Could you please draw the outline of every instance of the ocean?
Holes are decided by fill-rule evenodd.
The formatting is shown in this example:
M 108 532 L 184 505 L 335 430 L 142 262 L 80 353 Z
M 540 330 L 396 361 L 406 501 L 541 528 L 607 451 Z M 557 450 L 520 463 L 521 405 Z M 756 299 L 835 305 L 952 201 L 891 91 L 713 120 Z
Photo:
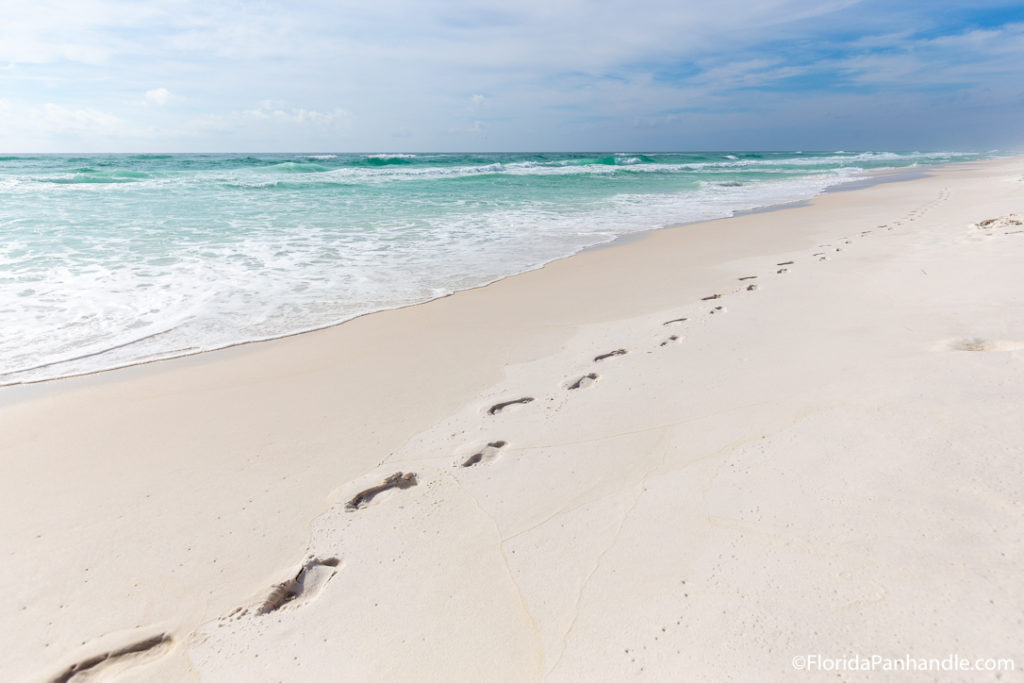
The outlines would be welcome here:
M 868 170 L 948 163 L 986 158 L 982 154 L 866 152 L 708 153 L 638 154 L 233 154 L 0 156 L 0 386 L 68 376 L 183 355 L 325 327 L 365 313 L 422 302 L 531 269 L 627 233 L 732 215 L 736 212 L 810 198 L 835 185 L 863 178 Z

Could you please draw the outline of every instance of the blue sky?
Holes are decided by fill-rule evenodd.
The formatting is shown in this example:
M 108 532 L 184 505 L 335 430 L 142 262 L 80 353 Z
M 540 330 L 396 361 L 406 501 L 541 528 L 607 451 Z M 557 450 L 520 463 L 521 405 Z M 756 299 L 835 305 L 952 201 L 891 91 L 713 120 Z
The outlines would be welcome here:
M 350 0 L 248 0 L 36 0 L 5 8 L 0 31 L 0 152 L 252 151 L 458 151 L 764 149 L 1021 149 L 1024 141 L 1024 3 L 989 0 L 759 0 L 584 2 L 577 0 Z

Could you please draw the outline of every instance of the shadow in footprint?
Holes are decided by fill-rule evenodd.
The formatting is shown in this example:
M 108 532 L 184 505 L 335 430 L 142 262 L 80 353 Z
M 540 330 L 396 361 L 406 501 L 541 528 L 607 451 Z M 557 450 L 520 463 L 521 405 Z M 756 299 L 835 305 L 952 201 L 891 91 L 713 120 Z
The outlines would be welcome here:
M 75 663 L 52 679 L 52 683 L 67 683 L 81 674 L 91 679 L 101 669 L 119 660 L 149 652 L 164 645 L 169 645 L 172 641 L 172 637 L 168 634 L 160 634 L 131 644 L 122 648 L 97 655 Z
M 417 485 L 418 482 L 416 473 L 408 473 L 398 472 L 386 478 L 382 484 L 366 489 L 358 493 L 346 504 L 346 508 L 350 511 L 360 509 L 370 502 L 374 497 L 383 492 L 393 488 L 406 489 Z
M 485 447 L 465 460 L 460 467 L 471 467 L 485 461 L 491 461 L 497 458 L 499 450 L 507 445 L 507 441 L 496 441 L 490 443 Z
M 514 405 L 530 403 L 535 400 L 533 397 L 525 397 L 508 401 L 492 405 L 488 410 L 488 415 L 494 415 L 498 414 L 508 407 Z
M 664 322 L 663 325 L 667 325 L 679 323 L 687 321 L 687 317 L 681 317 L 683 318 L 679 318 L 667 321 Z
M 304 601 L 315 597 L 335 574 L 340 562 L 339 558 L 333 557 L 324 560 L 312 559 L 306 562 L 294 577 L 275 586 L 257 611 L 257 615 L 264 615 L 279 609 L 289 603 L 296 601 L 300 598 Z
M 624 349 L 619 349 L 603 354 L 596 356 L 594 359 L 595 362 L 601 361 L 615 356 L 625 355 L 628 352 Z
M 577 390 L 591 385 L 598 379 L 598 375 L 595 373 L 588 373 L 578 379 L 567 387 L 568 390 Z

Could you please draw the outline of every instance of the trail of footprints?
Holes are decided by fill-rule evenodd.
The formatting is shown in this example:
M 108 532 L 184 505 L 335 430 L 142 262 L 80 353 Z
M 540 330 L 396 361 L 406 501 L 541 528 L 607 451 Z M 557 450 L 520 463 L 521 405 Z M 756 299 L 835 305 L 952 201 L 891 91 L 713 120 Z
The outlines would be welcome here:
M 323 559 L 309 557 L 293 576 L 273 587 L 255 611 L 258 616 L 269 614 L 290 605 L 300 605 L 315 598 L 340 567 L 340 560 L 334 557 Z M 346 511 L 354 512 L 364 509 L 380 494 L 393 489 L 408 489 L 418 484 L 417 473 L 396 472 L 379 484 L 360 491 L 346 503 Z M 465 469 L 488 465 L 499 459 L 510 447 L 508 440 L 493 440 L 478 448 L 470 455 L 455 462 L 454 466 Z M 532 396 L 524 396 L 492 404 L 485 412 L 488 417 L 502 417 L 511 409 L 529 404 L 537 400 Z M 841 252 L 853 241 L 844 236 L 835 243 L 820 244 L 811 256 L 819 261 L 829 261 L 829 254 Z M 595 385 L 600 377 L 596 372 L 588 372 L 562 386 L 566 391 L 578 391 Z M 1016 213 L 1006 217 L 981 222 L 979 226 L 983 228 L 1023 226 L 1024 222 Z M 627 349 L 619 348 L 593 356 L 593 363 L 605 363 L 628 353 Z M 759 290 L 758 275 L 739 276 L 741 291 L 754 292 Z M 916 220 L 928 210 L 948 198 L 948 191 L 944 190 L 936 201 L 906 215 L 907 220 Z M 775 264 L 775 275 L 788 274 L 797 260 L 786 260 Z M 663 326 L 677 327 L 689 321 L 689 317 L 679 317 L 662 322 Z M 671 334 L 658 345 L 664 347 L 683 340 L 680 334 Z M 726 294 L 718 292 L 700 298 L 701 302 L 714 302 L 724 298 Z M 725 305 L 717 304 L 707 310 L 708 316 L 726 313 Z M 237 619 L 249 612 L 247 608 L 237 608 L 226 619 Z M 898 221 L 891 225 L 878 225 L 877 229 L 891 230 L 902 223 Z M 873 230 L 864 230 L 858 234 L 862 238 L 872 234 Z M 111 653 L 104 657 L 114 657 L 119 653 Z
M 891 224 L 884 224 L 877 227 L 890 231 L 898 227 L 902 226 L 905 222 L 912 223 L 943 203 L 949 198 L 950 194 L 948 188 L 943 188 L 935 199 L 930 202 L 910 211 L 901 218 L 895 221 Z
M 261 617 L 288 607 L 298 607 L 316 598 L 341 567 L 341 560 L 336 557 L 320 558 L 309 556 L 292 576 L 271 588 L 263 599 L 251 608 L 240 607 L 224 617 L 222 621 L 239 619 L 249 614 Z M 153 651 L 169 646 L 172 637 L 167 633 L 137 642 L 119 650 L 101 654 L 75 664 L 53 679 L 53 683 L 65 683 L 86 672 L 91 676 L 98 669 L 123 658 Z M 417 473 L 399 471 L 385 478 L 381 483 L 358 492 L 345 505 L 346 511 L 353 513 L 363 510 L 385 491 L 410 489 L 418 484 Z M 475 468 L 493 463 L 509 450 L 510 444 L 505 440 L 493 440 L 478 448 L 469 456 L 458 459 L 453 465 L 459 468 Z M 524 396 L 492 404 L 485 412 L 487 417 L 501 418 L 511 408 L 517 408 L 535 402 L 535 397 Z M 1024 218 L 1017 214 L 979 222 L 978 227 L 985 229 L 1024 226 Z M 811 256 L 819 261 L 828 261 L 830 253 L 842 252 L 853 240 L 843 237 L 834 244 L 821 244 Z M 562 386 L 566 391 L 578 391 L 595 385 L 599 379 L 597 372 L 588 372 Z M 943 190 L 938 199 L 927 205 L 909 213 L 905 218 L 912 222 L 948 197 L 948 190 Z M 627 349 L 619 348 L 593 356 L 593 363 L 605 363 L 628 353 Z M 739 276 L 741 291 L 754 292 L 759 290 L 758 275 Z M 787 260 L 775 264 L 777 276 L 787 274 L 797 261 Z M 663 326 L 678 327 L 689 321 L 690 317 L 679 317 L 662 322 Z M 680 334 L 672 334 L 659 343 L 660 348 L 683 340 Z M 713 302 L 727 297 L 722 292 L 701 297 L 700 302 Z M 707 309 L 707 315 L 718 315 L 726 312 L 726 307 L 720 304 Z M 892 230 L 903 222 L 897 221 L 890 225 L 878 225 L 877 229 Z M 862 238 L 872 234 L 873 230 L 865 230 L 858 234 Z M 1024 232 L 1023 228 L 1006 233 Z
M 464 468 L 492 462 L 496 459 L 500 450 L 508 447 L 508 442 L 502 440 L 489 443 L 456 465 Z M 830 254 L 840 253 L 854 242 L 850 237 L 841 237 L 834 243 L 819 244 L 811 256 L 821 262 L 830 260 Z M 908 213 L 903 219 L 912 221 L 917 219 L 949 197 L 948 189 L 943 189 L 935 200 Z M 565 390 L 574 391 L 593 385 L 598 379 L 599 374 L 590 372 L 564 385 Z M 525 397 L 495 404 L 486 411 L 488 415 L 498 415 L 509 406 L 528 403 L 534 401 L 534 397 Z M 754 292 L 760 290 L 759 275 L 746 275 L 738 278 L 743 291 Z M 627 349 L 621 348 L 594 356 L 593 362 L 602 362 L 628 353 Z M 784 275 L 791 272 L 791 267 L 796 265 L 796 260 L 787 260 L 776 263 L 775 275 Z M 659 343 L 659 347 L 665 347 L 681 341 L 683 337 L 678 334 L 671 334 Z M 679 317 L 662 322 L 663 326 L 677 327 L 688 321 L 690 317 Z M 727 295 L 720 292 L 701 297 L 700 302 L 710 302 L 722 299 Z M 719 315 L 725 313 L 727 308 L 720 304 L 707 309 L 708 315 Z M 892 226 L 883 224 L 875 228 L 891 230 L 903 222 L 897 220 Z M 872 234 L 874 230 L 866 229 L 857 234 L 862 239 Z M 994 223 L 994 221 L 982 222 L 981 226 L 986 227 Z M 1024 220 L 1016 224 L 1024 225 Z

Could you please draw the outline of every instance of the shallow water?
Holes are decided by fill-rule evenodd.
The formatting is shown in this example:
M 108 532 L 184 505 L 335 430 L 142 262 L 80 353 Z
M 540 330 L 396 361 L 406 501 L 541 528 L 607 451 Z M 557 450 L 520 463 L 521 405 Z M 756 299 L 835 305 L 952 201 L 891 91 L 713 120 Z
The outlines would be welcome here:
M 728 216 L 735 212 L 813 197 L 831 186 L 862 177 L 867 170 L 980 159 L 976 153 L 824 153 L 518 154 L 29 155 L 0 157 L 0 385 L 41 380 L 180 355 L 327 326 L 367 312 L 419 302 L 499 279 L 624 234 L 673 224 Z

